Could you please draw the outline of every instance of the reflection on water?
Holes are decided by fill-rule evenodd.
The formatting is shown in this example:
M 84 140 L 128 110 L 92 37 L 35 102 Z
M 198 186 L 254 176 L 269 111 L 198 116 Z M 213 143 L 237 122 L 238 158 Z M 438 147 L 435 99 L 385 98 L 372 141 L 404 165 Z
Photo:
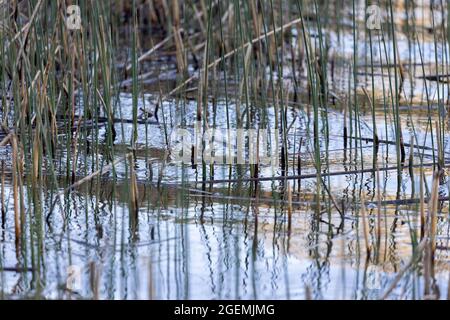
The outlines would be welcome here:
M 169 299 L 215 298 L 220 299 L 290 299 L 306 298 L 329 299 L 378 298 L 411 256 L 411 229 L 417 229 L 417 210 L 397 210 L 392 206 L 383 207 L 381 246 L 376 260 L 366 261 L 358 211 L 349 206 L 343 218 L 337 212 L 323 213 L 318 221 L 316 216 L 318 208 L 311 204 L 294 206 L 292 229 L 288 230 L 286 206 L 272 199 L 247 201 L 233 200 L 233 196 L 243 186 L 234 186 L 229 198 L 215 200 L 207 195 L 197 194 L 178 186 L 156 188 L 149 185 L 139 185 L 140 209 L 136 218 L 131 217 L 123 185 L 104 182 L 101 188 L 94 186 L 83 187 L 63 200 L 67 211 L 54 213 L 49 222 L 37 221 L 27 226 L 30 241 L 23 250 L 27 256 L 17 258 L 15 254 L 14 233 L 9 214 L 1 236 L 2 291 L 9 296 L 18 297 L 40 295 L 50 298 L 62 298 Z M 442 292 L 446 292 L 448 280 L 448 202 L 445 202 L 439 219 L 436 280 Z M 420 297 L 424 289 L 419 270 L 405 274 L 392 297 L 405 298 Z M 356 176 L 347 176 L 342 184 L 344 197 L 351 198 L 355 188 L 362 187 L 373 193 L 370 176 L 365 176 L 361 187 Z M 79 291 L 70 293 L 66 290 L 67 268 L 72 265 L 81 268 Z M 376 211 L 372 208 L 368 214 L 370 228 L 374 228 Z M 50 194 L 43 194 L 42 199 L 46 207 L 51 205 Z M 16 272 L 19 267 L 28 269 Z M 19 265 L 17 261 L 27 262 Z
M 288 101 L 286 121 L 290 126 L 287 147 L 288 175 L 302 178 L 253 181 L 249 166 L 181 166 L 173 163 L 167 138 L 176 127 L 192 129 L 197 117 L 196 100 L 165 99 L 160 105 L 159 124 L 140 122 L 135 158 L 131 168 L 128 161 L 117 162 L 115 168 L 67 193 L 58 193 L 72 183 L 66 179 L 66 148 L 55 150 L 62 160 L 58 165 L 58 189 L 49 177 L 38 190 L 25 174 L 21 215 L 22 243 L 16 244 L 11 171 L 2 172 L 2 210 L 0 236 L 0 298 L 163 299 L 378 299 L 401 272 L 405 271 L 389 297 L 401 299 L 424 298 L 423 268 L 404 269 L 411 259 L 414 241 L 420 232 L 419 190 L 422 170 L 425 177 L 425 188 L 431 188 L 435 145 L 430 137 L 428 114 L 448 116 L 438 98 L 447 96 L 448 88 L 421 78 L 422 69 L 416 66 L 420 49 L 425 53 L 422 58 L 427 72 L 436 71 L 434 53 L 448 50 L 447 45 L 434 47 L 433 38 L 423 37 L 421 46 L 409 42 L 401 28 L 398 45 L 399 56 L 410 76 L 406 78 L 400 102 L 402 135 L 405 142 L 414 141 L 412 157 L 415 167 L 408 168 L 411 149 L 406 147 L 406 167 L 397 172 L 397 152 L 392 110 L 385 113 L 382 89 L 389 86 L 393 47 L 389 43 L 380 55 L 378 38 L 374 40 L 375 59 L 379 59 L 373 73 L 377 131 L 381 142 L 375 157 L 372 138 L 374 127 L 365 94 L 357 89 L 361 106 L 359 132 L 346 143 L 343 138 L 344 127 L 351 121 L 344 111 L 346 103 L 341 101 L 321 112 L 319 136 L 324 184 L 317 183 L 313 131 L 313 116 L 310 103 Z M 438 210 L 434 284 L 444 299 L 448 290 L 450 237 L 449 232 L 449 120 L 442 129 L 445 172 L 438 189 L 441 199 Z M 353 36 L 345 29 L 328 30 L 331 51 L 336 61 L 334 77 L 329 86 L 338 94 L 347 93 L 352 74 Z M 94 139 L 106 139 L 106 126 L 100 128 L 98 138 L 83 131 L 78 138 L 80 154 L 75 163 L 77 180 L 98 169 L 111 150 L 94 143 Z M 132 116 L 132 96 L 124 91 L 115 104 L 116 132 L 113 150 L 118 159 L 130 151 L 129 141 L 133 133 Z M 221 97 L 208 106 L 208 120 L 219 128 L 236 127 L 237 101 Z M 248 112 L 260 126 L 275 128 L 275 107 L 260 97 L 253 97 Z M 138 109 L 153 107 L 159 92 L 143 92 Z M 361 85 L 373 82 L 370 65 L 362 65 L 356 74 Z M 131 172 L 136 174 L 138 210 L 134 211 L 130 198 Z M 258 176 L 268 178 L 282 175 L 268 166 L 260 166 Z M 360 61 L 364 61 L 370 45 L 366 39 L 358 39 Z M 366 259 L 365 236 L 371 244 L 380 241 L 375 251 Z M 1 147 L 1 156 L 7 165 L 11 161 L 11 149 Z M 360 193 L 365 193 L 366 220 L 362 216 Z M 201 183 L 204 175 L 206 180 L 231 179 L 230 183 Z M 397 26 L 403 26 L 401 13 L 405 9 L 398 6 Z M 288 88 L 292 81 L 287 67 L 283 74 Z M 299 79 L 301 88 L 306 88 L 306 73 Z M 292 191 L 292 199 L 285 195 L 289 184 Z M 410 199 L 407 204 L 398 205 L 398 199 Z M 433 102 L 429 112 L 425 105 L 428 100 Z M 444 58 L 439 54 L 437 64 L 443 64 Z M 369 171 L 374 167 L 380 168 L 380 173 Z M 81 115 L 84 106 L 77 106 Z

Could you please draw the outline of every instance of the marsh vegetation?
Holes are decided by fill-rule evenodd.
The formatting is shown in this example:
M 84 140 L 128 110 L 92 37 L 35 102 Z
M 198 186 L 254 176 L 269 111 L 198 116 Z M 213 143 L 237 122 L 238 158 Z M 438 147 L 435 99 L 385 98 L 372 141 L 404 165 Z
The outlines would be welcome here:
M 0 298 L 5 299 L 352 299 L 446 299 L 450 296 L 449 147 L 450 33 L 446 0 L 368 0 L 132 0 L 128 1 L 2 0 L 0 4 L 0 194 L 1 198 L 0 237 Z M 243 164 L 205 161 L 176 162 L 174 131 L 179 128 L 202 133 L 213 127 L 228 130 L 267 129 L 277 137 L 267 142 L 278 157 L 276 167 L 256 161 Z M 243 148 L 256 143 L 246 137 Z

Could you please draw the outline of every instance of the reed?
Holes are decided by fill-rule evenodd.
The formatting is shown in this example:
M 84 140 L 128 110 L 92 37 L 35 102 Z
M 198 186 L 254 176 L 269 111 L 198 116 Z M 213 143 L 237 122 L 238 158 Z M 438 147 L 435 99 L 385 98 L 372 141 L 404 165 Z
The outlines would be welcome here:
M 153 243 L 167 237 L 169 244 L 159 244 L 151 256 L 165 252 L 164 259 L 152 259 L 150 273 L 166 268 L 167 294 L 189 297 L 190 252 L 188 243 L 193 230 L 199 230 L 201 241 L 195 242 L 199 257 L 206 251 L 210 262 L 218 255 L 210 271 L 214 293 L 227 290 L 228 272 L 233 271 L 236 297 L 242 297 L 241 283 L 251 283 L 257 297 L 260 265 L 270 246 L 275 270 L 289 270 L 285 253 L 294 251 L 299 230 L 306 231 L 308 259 L 316 263 L 309 268 L 311 284 L 322 284 L 331 262 L 336 237 L 357 235 L 356 240 L 345 244 L 342 261 L 357 261 L 358 276 L 364 245 L 367 259 L 365 266 L 392 264 L 396 274 L 381 296 L 387 299 L 398 285 L 409 286 L 409 272 L 426 284 L 419 297 L 435 297 L 439 256 L 439 236 L 449 194 L 439 194 L 448 176 L 449 153 L 448 149 L 449 31 L 447 21 L 434 18 L 436 13 L 450 10 L 443 0 L 427 8 L 431 20 L 426 23 L 415 16 L 417 4 L 407 1 L 403 5 L 391 0 L 376 2 L 384 15 L 380 30 L 369 30 L 359 13 L 367 10 L 370 1 L 272 0 L 187 0 L 77 1 L 81 16 L 80 28 L 70 29 L 68 1 L 32 0 L 28 1 L 0 1 L 0 148 L 10 157 L 0 162 L 1 233 L 14 239 L 17 270 L 22 270 L 20 287 L 25 287 L 38 298 L 47 292 L 49 270 L 61 270 L 83 248 L 88 256 L 97 256 L 106 228 L 115 248 L 120 248 L 120 267 L 139 257 L 139 228 L 153 227 L 144 237 Z M 279 168 L 263 164 L 258 153 L 254 164 L 212 163 L 200 156 L 207 146 L 192 147 L 192 166 L 174 164 L 172 133 L 180 126 L 191 132 L 196 122 L 201 124 L 195 137 L 202 137 L 210 129 L 266 129 L 276 134 L 269 147 L 278 146 Z M 89 280 L 92 298 L 103 298 L 104 277 L 109 277 L 109 288 L 115 288 L 117 268 L 115 259 L 100 278 L 101 264 L 89 263 Z M 245 148 L 265 149 L 259 132 L 255 143 L 248 138 L 242 146 L 222 145 L 228 156 L 239 149 L 246 158 Z M 411 234 L 411 258 L 398 260 L 398 249 L 405 229 Z M 49 244 L 56 239 L 64 254 L 56 266 L 49 267 Z M 150 298 L 159 298 L 159 282 L 149 276 L 148 289 Z M 323 288 L 305 285 L 305 298 L 320 297 Z M 0 277 L 5 277 L 3 261 L 11 256 L 0 241 Z M 225 261 L 222 283 L 217 283 L 215 268 Z M 124 235 L 124 225 L 129 226 L 130 240 Z M 80 239 L 83 232 L 87 243 L 77 244 Z M 199 218 L 200 225 L 185 223 Z M 106 294 L 115 298 L 116 288 Z M 221 245 L 209 245 L 215 238 Z M 432 184 L 429 176 L 434 169 Z
M 368 259 L 370 256 L 371 248 L 369 240 L 369 233 L 367 217 L 366 208 L 365 196 L 363 192 L 361 195 L 361 212 L 363 228 L 363 233 L 366 250 L 366 254 Z
M 292 223 L 292 190 L 291 185 L 289 182 L 287 185 L 287 190 L 288 208 L 288 232 L 291 233 Z
M 442 172 L 440 171 L 436 171 L 433 176 L 433 183 L 428 206 L 427 227 L 425 235 L 426 243 L 425 252 L 423 257 L 424 273 L 424 297 L 427 299 L 436 299 L 438 297 L 434 283 L 435 275 L 435 260 L 436 244 L 437 222 L 438 199 L 439 197 L 438 193 L 439 183 Z

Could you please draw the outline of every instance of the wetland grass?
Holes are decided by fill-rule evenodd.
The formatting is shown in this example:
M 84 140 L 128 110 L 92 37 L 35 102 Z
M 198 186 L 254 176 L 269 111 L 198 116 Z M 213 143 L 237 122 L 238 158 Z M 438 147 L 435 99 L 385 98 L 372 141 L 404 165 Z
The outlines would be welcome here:
M 436 290 L 450 288 L 436 277 L 443 271 L 440 239 L 448 239 L 449 166 L 448 82 L 448 22 L 437 15 L 449 9 L 443 1 L 428 8 L 432 19 L 425 23 L 415 16 L 418 5 L 412 1 L 376 1 L 382 15 L 380 30 L 366 27 L 368 1 L 274 0 L 189 0 L 77 1 L 80 20 L 70 21 L 67 1 L 32 0 L 0 2 L 0 92 L 1 120 L 0 147 L 8 156 L 1 160 L 1 218 L 0 263 L 1 292 L 11 291 L 5 281 L 6 265 L 14 264 L 23 274 L 21 295 L 45 299 L 46 283 L 55 279 L 64 287 L 65 267 L 82 263 L 89 280 L 81 296 L 94 299 L 127 297 L 129 285 L 128 275 L 138 284 L 146 273 L 146 298 L 191 298 L 198 281 L 196 267 L 209 276 L 212 290 L 206 288 L 200 297 L 279 297 L 282 289 L 303 298 L 329 298 L 322 276 L 335 267 L 331 258 L 337 249 L 344 267 L 354 278 L 352 298 L 439 298 Z M 176 164 L 173 134 L 178 127 L 193 133 L 200 143 L 189 141 L 190 163 Z M 360 296 L 360 272 L 367 273 L 369 266 L 377 269 L 388 284 L 379 292 Z M 209 129 L 227 129 L 227 139 L 220 145 L 230 163 L 218 162 L 219 152 L 203 153 L 217 136 L 205 141 Z M 268 129 L 274 137 L 235 137 L 228 132 L 240 129 Z M 290 282 L 290 270 L 306 261 L 313 261 L 298 285 Z M 259 152 L 267 144 L 276 151 L 277 167 L 265 165 Z M 287 282 L 261 288 L 255 279 L 279 279 L 281 271 Z M 66 289 L 52 291 L 50 297 L 63 298 L 68 294 Z M 258 154 L 249 162 L 249 150 L 255 143 Z M 15 261 L 7 251 L 13 238 Z M 144 273 L 138 260 L 146 257 Z M 333 275 L 330 282 L 336 287 L 338 281 Z M 79 28 L 68 28 L 79 21 Z M 243 289 L 241 283 L 252 283 Z M 406 290 L 397 295 L 400 286 Z

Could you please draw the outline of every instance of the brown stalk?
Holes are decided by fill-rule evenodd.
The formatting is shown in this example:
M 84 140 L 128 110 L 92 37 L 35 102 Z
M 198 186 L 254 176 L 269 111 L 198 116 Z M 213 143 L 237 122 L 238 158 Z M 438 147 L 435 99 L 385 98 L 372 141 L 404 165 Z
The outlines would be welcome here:
M 134 165 L 134 158 L 133 153 L 129 155 L 130 176 L 130 195 L 131 207 L 134 214 L 137 214 L 139 206 L 138 205 L 138 197 L 139 197 L 138 193 L 138 189 L 136 175 Z
M 94 262 L 90 262 L 89 267 L 90 282 L 91 290 L 93 294 L 93 299 L 95 300 L 99 300 L 99 287 L 100 275 L 100 271 L 99 269 Z
M 14 217 L 15 239 L 16 249 L 17 253 L 20 246 L 21 233 L 20 216 L 19 190 L 19 159 L 17 141 L 15 134 L 11 139 L 12 153 L 12 160 L 14 169 L 13 172 L 13 188 L 14 210 Z
M 33 181 L 36 182 L 38 181 L 39 171 L 39 161 L 40 151 L 39 153 L 40 145 L 40 141 L 38 132 L 36 132 L 35 136 L 34 134 L 33 145 Z
M 381 200 L 381 196 L 380 177 L 380 172 L 378 168 L 378 163 L 376 163 L 377 186 L 377 251 L 379 255 L 381 243 L 381 206 L 382 208 Z
M 363 227 L 363 232 L 367 256 L 370 256 L 370 250 L 371 250 L 369 242 L 369 233 L 367 223 L 366 211 L 365 204 L 365 195 L 363 192 L 361 195 L 361 211 Z
M 174 36 L 176 48 L 176 56 L 178 71 L 183 74 L 186 69 L 187 62 L 186 61 L 184 52 L 185 52 L 184 46 L 181 34 L 181 32 L 178 28 L 174 27 Z
M 420 206 L 419 204 L 420 218 L 420 237 L 421 241 L 424 238 L 425 234 L 425 206 L 424 191 L 425 193 L 424 186 L 424 178 L 425 180 L 424 174 L 423 167 L 420 167 L 420 185 L 419 196 L 419 200 Z
M 425 248 L 425 253 L 423 258 L 424 272 L 424 280 L 425 282 L 424 287 L 424 292 L 425 298 L 430 299 L 436 298 L 436 296 L 432 294 L 432 283 L 435 275 L 434 268 L 434 262 L 436 246 L 437 217 L 438 203 L 439 196 L 438 195 L 440 175 L 441 175 L 441 171 L 436 171 L 433 177 L 433 181 L 428 208 L 428 218 L 426 231 L 425 238 L 427 244 Z
M 176 54 L 177 66 L 179 73 L 184 73 L 186 69 L 187 64 L 184 52 L 185 52 L 180 27 L 180 8 L 178 0 L 173 0 L 172 8 L 173 22 L 173 31 L 176 49 Z
M 434 175 L 431 196 L 429 203 L 429 207 L 430 227 L 430 237 L 432 253 L 434 255 L 436 248 L 436 243 L 437 221 L 438 202 L 439 196 L 439 182 L 441 174 L 441 171 L 437 171 Z

